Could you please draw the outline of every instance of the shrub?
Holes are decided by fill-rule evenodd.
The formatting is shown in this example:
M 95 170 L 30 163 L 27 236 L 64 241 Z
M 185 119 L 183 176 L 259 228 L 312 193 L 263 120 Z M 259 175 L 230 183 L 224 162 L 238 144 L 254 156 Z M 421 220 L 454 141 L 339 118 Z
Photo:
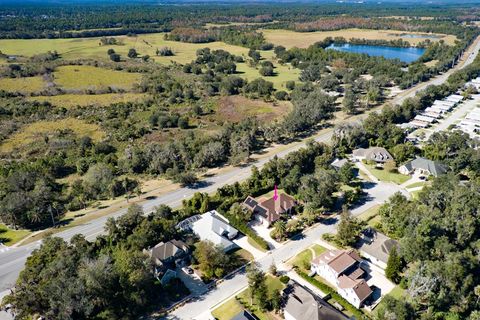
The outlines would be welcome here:
M 290 80 L 286 82 L 286 88 L 289 90 L 293 90 L 295 87 L 295 81 L 291 80 Z
M 290 278 L 290 277 L 286 275 L 282 275 L 279 279 L 283 284 L 287 284 L 289 282 Z
M 274 95 L 277 100 L 288 100 L 288 96 L 289 97 L 287 92 L 282 90 L 283 91 L 276 91 Z
M 161 48 L 156 50 L 156 55 L 159 56 L 174 56 L 174 53 L 172 49 L 168 47 L 163 47 Z

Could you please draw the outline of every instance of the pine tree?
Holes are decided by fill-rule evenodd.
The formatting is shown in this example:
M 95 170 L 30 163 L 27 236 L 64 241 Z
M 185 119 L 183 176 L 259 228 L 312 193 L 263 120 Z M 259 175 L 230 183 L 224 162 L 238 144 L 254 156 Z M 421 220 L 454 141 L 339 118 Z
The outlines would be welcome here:
M 398 255 L 396 246 L 395 248 L 394 246 L 391 251 L 387 262 L 387 266 L 385 270 L 385 274 L 387 278 L 395 283 L 399 283 L 401 278 L 400 274 L 402 270 L 402 261 L 400 256 Z

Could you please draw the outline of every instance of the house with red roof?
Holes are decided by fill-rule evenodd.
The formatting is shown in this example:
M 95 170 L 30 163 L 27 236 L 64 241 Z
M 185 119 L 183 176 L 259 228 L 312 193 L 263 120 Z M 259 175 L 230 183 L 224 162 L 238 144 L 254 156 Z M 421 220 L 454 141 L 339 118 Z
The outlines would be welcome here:
M 291 196 L 285 193 L 280 193 L 276 199 L 274 196 L 257 200 L 250 196 L 246 198 L 242 205 L 245 209 L 250 210 L 253 214 L 254 218 L 263 223 L 267 227 L 271 226 L 274 222 L 280 219 L 281 215 L 286 214 L 291 214 L 293 210 L 298 204 L 296 200 Z

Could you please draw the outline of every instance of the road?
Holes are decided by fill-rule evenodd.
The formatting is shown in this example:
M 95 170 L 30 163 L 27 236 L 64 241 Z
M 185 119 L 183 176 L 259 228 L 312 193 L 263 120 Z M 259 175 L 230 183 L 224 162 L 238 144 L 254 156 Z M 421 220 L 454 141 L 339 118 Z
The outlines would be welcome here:
M 149 211 L 161 204 L 165 204 L 174 207 L 179 206 L 182 200 L 190 197 L 196 192 L 213 192 L 221 186 L 246 179 L 250 174 L 252 165 L 236 168 L 224 173 L 209 177 L 203 180 L 203 185 L 195 189 L 189 188 L 180 188 L 176 190 L 147 201 L 142 205 L 145 211 Z M 23 269 L 26 259 L 35 248 L 39 246 L 39 242 L 35 242 L 18 248 L 12 248 L 5 252 L 0 252 L 0 297 L 7 290 L 13 286 L 20 271 Z M 419 85 L 412 89 L 400 94 L 392 100 L 393 104 L 401 103 L 405 99 L 414 95 L 419 91 L 431 84 L 442 84 L 453 71 L 464 67 L 472 62 L 480 49 L 480 36 L 471 47 L 467 50 L 464 61 L 448 72 Z M 83 234 L 89 240 L 93 240 L 95 237 L 103 232 L 103 227 L 108 217 L 118 217 L 126 212 L 126 208 L 123 208 L 111 215 L 102 217 L 58 233 L 55 235 L 68 241 L 74 234 Z M 263 159 L 262 159 L 253 164 L 260 168 L 268 161 L 275 156 L 282 157 L 305 146 L 305 141 L 294 145 Z M 332 135 L 331 130 L 321 135 L 317 136 L 315 140 L 322 142 L 326 142 L 330 141 Z
M 174 320 L 179 319 L 185 320 L 190 319 L 194 319 L 198 320 L 209 319 L 210 309 L 226 299 L 241 291 L 247 284 L 246 274 L 240 273 L 230 279 L 226 280 L 221 283 L 214 289 L 199 297 L 195 300 L 186 304 L 169 314 L 168 319 Z M 266 272 L 273 261 L 276 264 L 284 262 L 307 248 L 320 239 L 323 234 L 335 232 L 336 226 L 338 222 L 335 217 L 330 222 L 325 224 L 318 224 L 314 227 L 308 230 L 301 236 L 288 242 L 274 250 L 270 253 L 256 260 L 260 267 Z M 373 206 L 383 203 L 392 195 L 398 191 L 409 197 L 409 193 L 395 184 L 386 182 L 379 182 L 377 183 L 368 183 L 363 187 L 367 194 L 365 203 L 351 210 L 353 215 L 357 216 L 364 212 Z

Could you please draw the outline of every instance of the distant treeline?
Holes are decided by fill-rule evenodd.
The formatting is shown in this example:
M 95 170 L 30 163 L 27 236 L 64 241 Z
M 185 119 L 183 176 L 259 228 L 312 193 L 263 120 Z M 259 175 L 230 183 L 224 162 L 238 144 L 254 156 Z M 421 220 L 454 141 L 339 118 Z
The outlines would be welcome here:
M 358 27 L 371 28 L 376 26 L 382 29 L 401 28 L 401 30 L 412 30 L 401 26 L 417 25 L 424 32 L 438 32 L 440 24 L 446 33 L 451 33 L 452 24 L 459 20 L 475 20 L 476 14 L 468 5 L 441 5 L 433 7 L 426 5 L 419 5 L 414 8 L 384 3 L 377 5 L 373 4 L 360 7 L 341 4 L 289 4 L 287 11 L 284 4 L 241 5 L 223 6 L 216 4 L 180 6 L 167 5 L 163 6 L 145 4 L 133 5 L 94 5 L 71 5 L 67 4 L 57 5 L 1 6 L 0 11 L 0 38 L 32 38 L 101 36 L 125 34 L 129 32 L 142 33 L 163 30 L 171 30 L 178 27 L 201 27 L 210 22 L 222 24 L 231 23 L 251 23 L 278 28 L 288 28 L 301 31 L 330 30 L 346 27 Z M 432 16 L 435 20 L 419 20 L 419 16 Z M 330 20 L 327 17 L 347 15 L 341 19 Z M 385 18 L 392 16 L 408 16 L 408 19 Z M 112 29 L 93 31 L 98 33 L 91 33 L 90 29 Z M 363 17 L 386 17 L 372 19 Z

